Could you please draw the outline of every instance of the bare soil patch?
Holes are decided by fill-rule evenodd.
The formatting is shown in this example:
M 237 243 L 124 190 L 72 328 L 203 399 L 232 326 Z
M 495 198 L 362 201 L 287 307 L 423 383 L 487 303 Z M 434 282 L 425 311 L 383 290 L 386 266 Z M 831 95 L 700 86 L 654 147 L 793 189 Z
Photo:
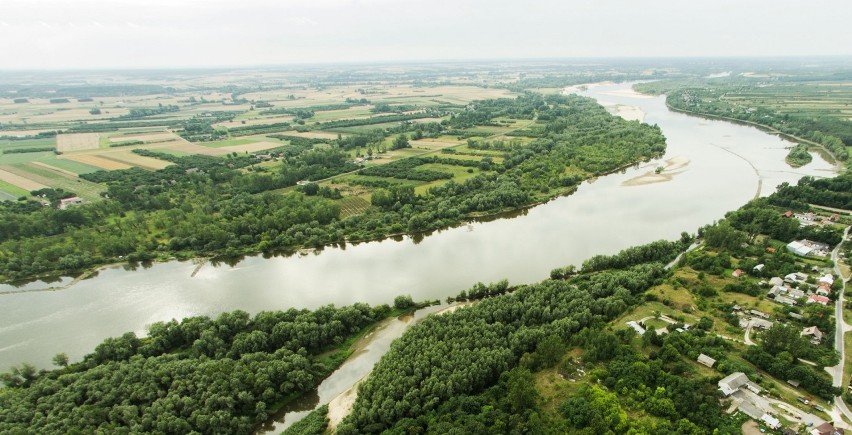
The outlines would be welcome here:
M 49 187 L 47 186 L 19 175 L 0 169 L 0 180 L 21 188 L 28 191 L 38 190 L 41 189 Z

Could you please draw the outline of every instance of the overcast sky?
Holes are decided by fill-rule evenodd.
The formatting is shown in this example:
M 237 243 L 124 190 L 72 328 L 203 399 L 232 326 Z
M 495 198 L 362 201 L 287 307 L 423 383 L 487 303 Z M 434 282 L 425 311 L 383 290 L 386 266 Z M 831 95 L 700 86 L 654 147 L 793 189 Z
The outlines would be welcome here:
M 456 59 L 682 56 L 852 55 L 852 0 L 787 1 L 783 0 L 359 0 L 0 0 L 0 69 L 121 68 L 227 66 L 333 62 Z

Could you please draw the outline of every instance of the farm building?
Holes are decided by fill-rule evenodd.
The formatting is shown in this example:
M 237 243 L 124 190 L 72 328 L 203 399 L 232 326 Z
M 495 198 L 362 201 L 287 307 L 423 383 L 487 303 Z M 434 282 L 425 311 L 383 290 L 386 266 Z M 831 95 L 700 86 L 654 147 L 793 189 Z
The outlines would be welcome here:
M 787 246 L 787 250 L 792 253 L 796 255 L 802 256 L 806 256 L 810 254 L 814 250 L 809 247 L 798 241 L 792 241 Z
M 729 396 L 740 389 L 744 385 L 746 385 L 749 381 L 748 377 L 744 373 L 740 372 L 736 372 L 727 376 L 718 382 L 719 388 L 726 397 Z
M 84 202 L 82 198 L 76 196 L 68 198 L 61 199 L 58 206 L 59 209 L 63 210 L 71 206 L 78 205 L 82 204 Z
M 780 420 L 774 417 L 769 414 L 765 414 L 759 419 L 762 421 L 768 426 L 772 429 L 777 429 L 781 427 L 781 425 Z
M 697 361 L 698 362 L 708 367 L 712 368 L 716 361 L 716 360 L 702 353 L 698 356 Z
M 813 342 L 818 343 L 822 341 L 823 333 L 815 326 L 804 328 L 800 334 L 800 336 L 805 337 L 810 337 Z

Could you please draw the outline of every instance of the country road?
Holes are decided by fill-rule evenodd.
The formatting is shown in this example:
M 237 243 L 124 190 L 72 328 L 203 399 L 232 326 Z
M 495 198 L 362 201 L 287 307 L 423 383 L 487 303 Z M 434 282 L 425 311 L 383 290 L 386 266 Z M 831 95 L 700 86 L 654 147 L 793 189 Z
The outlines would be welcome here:
M 837 366 L 831 367 L 826 367 L 826 371 L 830 373 L 833 379 L 833 386 L 843 388 L 843 378 L 845 362 L 844 337 L 845 333 L 852 330 L 852 326 L 845 323 L 843 313 L 846 284 L 849 280 L 849 277 L 843 276 L 838 265 L 840 244 L 838 244 L 832 252 L 831 258 L 834 263 L 834 271 L 843 284 L 840 290 L 835 306 L 835 318 L 836 322 L 835 341 L 835 349 L 839 352 L 840 358 L 840 362 Z M 836 408 L 850 421 L 852 421 L 852 414 L 840 396 L 836 396 L 834 402 Z M 846 227 L 842 240 L 846 240 L 849 234 L 850 227 Z

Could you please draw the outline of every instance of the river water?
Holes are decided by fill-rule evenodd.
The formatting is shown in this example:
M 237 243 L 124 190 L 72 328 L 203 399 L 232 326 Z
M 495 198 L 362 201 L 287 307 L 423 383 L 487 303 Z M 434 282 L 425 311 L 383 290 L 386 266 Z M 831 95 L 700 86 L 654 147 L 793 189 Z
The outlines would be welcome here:
M 251 313 L 288 308 L 312 308 L 331 303 L 339 306 L 363 301 L 372 304 L 391 303 L 396 295 L 409 294 L 416 300 L 445 298 L 480 281 L 489 282 L 506 278 L 513 284 L 534 282 L 546 278 L 551 269 L 569 264 L 579 265 L 591 255 L 614 253 L 624 248 L 656 240 L 677 238 L 681 231 L 695 232 L 698 227 L 718 219 L 759 194 L 768 195 L 783 181 L 794 182 L 803 175 L 830 176 L 834 167 L 815 154 L 813 163 L 794 170 L 783 162 L 789 142 L 751 127 L 687 116 L 667 110 L 663 97 L 645 97 L 631 93 L 629 84 L 595 86 L 584 93 L 601 101 L 639 108 L 645 115 L 644 122 L 660 125 L 669 145 L 665 158 L 584 183 L 572 196 L 557 198 L 517 217 L 470 224 L 434 233 L 418 242 L 408 237 L 326 249 L 316 253 L 274 258 L 250 257 L 235 265 L 205 265 L 192 277 L 196 265 L 190 262 L 168 262 L 132 272 L 116 266 L 61 291 L 30 292 L 0 295 L 0 372 L 24 361 L 46 368 L 56 352 L 65 352 L 76 361 L 104 339 L 132 330 L 141 335 L 152 322 L 203 314 L 212 315 L 241 308 Z M 648 184 L 626 185 L 622 184 L 668 162 L 678 161 L 669 181 Z M 24 288 L 33 289 L 56 284 L 32 283 Z M 0 292 L 21 290 L 10 286 L 0 286 Z

